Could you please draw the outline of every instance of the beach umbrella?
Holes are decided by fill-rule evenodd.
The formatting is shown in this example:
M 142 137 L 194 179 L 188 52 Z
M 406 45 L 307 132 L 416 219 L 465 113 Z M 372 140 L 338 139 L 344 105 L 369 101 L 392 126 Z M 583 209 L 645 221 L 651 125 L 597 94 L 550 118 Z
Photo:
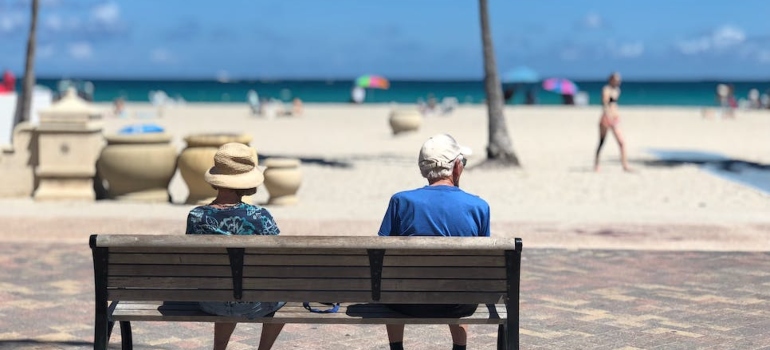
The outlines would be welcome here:
M 576 84 L 568 79 L 562 78 L 550 78 L 543 81 L 542 86 L 544 90 L 564 95 L 572 95 L 576 94 L 579 90 Z
M 134 134 L 155 133 L 159 133 L 164 132 L 163 127 L 155 124 L 135 124 L 133 125 L 129 125 L 124 127 L 119 130 L 118 134 Z
M 502 83 L 536 83 L 540 81 L 539 73 L 530 68 L 525 66 L 521 66 L 510 70 L 503 74 L 502 79 Z
M 384 89 L 388 89 L 390 85 L 389 81 L 385 78 L 381 76 L 375 75 L 364 75 L 357 78 L 354 85 L 365 88 Z

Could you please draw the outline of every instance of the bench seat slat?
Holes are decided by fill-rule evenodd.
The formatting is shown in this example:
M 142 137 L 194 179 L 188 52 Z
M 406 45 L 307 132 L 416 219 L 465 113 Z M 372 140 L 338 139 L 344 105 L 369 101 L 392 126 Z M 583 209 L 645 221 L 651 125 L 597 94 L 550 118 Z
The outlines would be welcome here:
M 442 318 L 426 319 L 420 319 L 409 317 L 393 311 L 381 305 L 373 304 L 359 304 L 343 303 L 337 313 L 322 314 L 309 312 L 302 307 L 301 303 L 289 303 L 275 313 L 274 318 L 260 318 L 252 320 L 238 318 L 237 322 L 274 322 L 299 323 L 370 324 L 393 323 L 443 324 L 452 323 L 481 324 L 500 324 L 507 316 L 504 305 L 494 305 L 496 314 L 491 315 L 487 305 L 480 305 L 475 313 L 468 317 L 460 319 L 446 319 Z M 196 303 L 170 303 L 156 302 L 134 303 L 119 302 L 112 316 L 113 321 L 169 321 L 206 322 L 227 321 L 232 322 L 233 318 L 224 317 L 208 314 L 199 310 Z

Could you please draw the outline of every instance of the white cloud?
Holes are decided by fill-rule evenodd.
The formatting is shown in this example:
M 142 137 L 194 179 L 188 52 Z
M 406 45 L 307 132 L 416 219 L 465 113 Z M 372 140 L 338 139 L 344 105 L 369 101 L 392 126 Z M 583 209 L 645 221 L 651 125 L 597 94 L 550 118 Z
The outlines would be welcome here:
M 616 48 L 615 47 L 614 54 L 617 56 L 627 58 L 633 58 L 638 57 L 644 53 L 645 45 L 640 41 L 630 43 L 626 43 L 622 44 Z
M 599 14 L 595 13 L 589 13 L 583 18 L 581 23 L 584 28 L 593 29 L 597 29 L 603 27 L 603 20 L 601 16 Z
M 24 26 L 25 21 L 24 16 L 19 13 L 12 12 L 10 13 L 0 14 L 0 34 L 5 33 L 9 33 L 14 32 L 20 29 Z
M 710 52 L 721 51 L 738 46 L 746 42 L 747 38 L 745 32 L 741 29 L 727 24 L 713 30 L 710 34 L 685 40 L 678 42 L 676 46 L 680 52 L 686 55 L 693 55 Z
M 581 55 L 579 49 L 575 47 L 566 47 L 561 50 L 560 54 L 560 58 L 565 61 L 573 61 L 579 59 Z
M 758 62 L 765 64 L 770 64 L 770 50 L 763 50 L 757 54 L 757 58 Z
M 36 55 L 38 58 L 45 59 L 53 56 L 55 52 L 54 46 L 51 44 L 47 44 L 49 45 L 39 45 L 36 49 Z
M 43 21 L 43 26 L 48 29 L 55 31 L 57 31 L 61 30 L 64 26 L 64 21 L 57 15 L 53 15 L 46 17 Z
M 177 61 L 172 53 L 165 49 L 158 48 L 153 50 L 150 54 L 150 61 L 157 63 L 171 63 Z
M 746 41 L 746 35 L 744 31 L 738 28 L 727 25 L 719 28 L 714 31 L 711 38 L 715 48 L 729 47 L 740 44 Z
M 703 52 L 709 51 L 712 46 L 710 38 L 706 37 L 702 37 L 700 38 L 682 41 L 677 44 L 680 52 L 684 54 L 689 55 L 697 54 Z
M 90 59 L 93 55 L 93 50 L 91 45 L 87 42 L 76 42 L 78 43 L 73 43 L 69 45 L 69 53 L 71 57 L 80 60 L 85 60 Z
M 112 24 L 117 23 L 120 19 L 120 11 L 119 7 L 116 3 L 112 2 L 108 2 L 97 5 L 91 9 L 91 17 L 94 21 L 106 24 Z

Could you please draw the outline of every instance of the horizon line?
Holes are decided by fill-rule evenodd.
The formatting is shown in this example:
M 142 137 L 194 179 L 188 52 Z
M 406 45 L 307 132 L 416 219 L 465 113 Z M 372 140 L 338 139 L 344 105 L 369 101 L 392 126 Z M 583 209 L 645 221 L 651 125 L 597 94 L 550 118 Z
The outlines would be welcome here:
M 81 81 L 85 80 L 102 81 L 108 80 L 123 81 L 218 81 L 224 84 L 246 82 L 301 82 L 313 81 L 328 82 L 353 81 L 357 78 L 337 77 L 332 78 L 310 77 L 305 78 L 295 77 L 265 77 L 259 78 L 251 77 L 222 79 L 215 77 L 128 77 L 115 76 L 113 77 L 97 76 L 75 76 L 69 77 L 65 76 L 57 77 L 44 75 L 40 75 L 35 79 L 40 80 L 72 80 Z M 737 82 L 749 82 L 770 83 L 770 77 L 734 78 L 707 77 L 699 78 L 690 77 L 674 78 L 644 78 L 624 77 L 624 82 L 674 83 L 687 82 L 720 82 L 724 83 Z M 387 78 L 392 82 L 483 82 L 484 78 Z M 566 78 L 574 81 L 583 82 L 601 82 L 606 81 L 606 78 L 593 78 L 586 77 L 582 78 Z M 501 84 L 534 84 L 532 83 L 507 83 L 501 81 Z M 541 82 L 547 78 L 537 81 Z

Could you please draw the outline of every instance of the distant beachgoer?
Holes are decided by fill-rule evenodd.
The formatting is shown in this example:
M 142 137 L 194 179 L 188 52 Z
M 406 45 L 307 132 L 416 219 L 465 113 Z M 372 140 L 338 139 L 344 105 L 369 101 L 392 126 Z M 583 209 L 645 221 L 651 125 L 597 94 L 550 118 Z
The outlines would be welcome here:
M 728 88 L 727 100 L 729 108 L 726 116 L 729 118 L 734 119 L 735 117 L 735 109 L 737 109 L 738 105 L 735 95 L 735 90 L 733 85 L 729 83 Z
M 729 104 L 728 100 L 729 88 L 726 84 L 718 84 L 716 88 L 716 100 L 719 107 L 719 110 L 717 114 L 717 117 L 721 118 L 725 115 L 729 113 Z
M 762 107 L 760 99 L 760 94 L 758 89 L 751 89 L 748 94 L 748 98 L 749 108 L 754 109 L 758 109 Z
M 761 108 L 768 109 L 770 109 L 770 89 L 768 89 L 765 93 L 760 96 L 760 100 Z
M 525 104 L 528 105 L 536 105 L 537 103 L 537 98 L 534 89 L 530 89 L 526 91 L 525 100 Z
M 121 118 L 126 117 L 125 104 L 124 99 L 121 97 L 114 99 L 114 115 L 117 117 Z
M 575 105 L 575 101 L 574 96 L 573 94 L 562 94 L 562 101 L 564 105 Z
M 351 102 L 353 103 L 360 104 L 364 102 L 366 96 L 366 92 L 365 89 L 359 86 L 355 86 L 351 91 Z
M 298 97 L 295 97 L 293 100 L 292 111 L 292 115 L 295 116 L 300 116 L 304 113 L 303 112 L 304 109 L 302 100 Z
M 3 74 L 3 78 L 1 83 L 0 84 L 0 93 L 7 93 L 14 92 L 15 90 L 16 79 L 12 72 L 9 70 L 5 70 Z
M 247 101 L 250 107 L 251 111 L 253 115 L 261 115 L 262 113 L 262 106 L 258 93 L 254 90 L 249 90 L 247 93 Z
M 427 103 L 424 112 L 422 113 L 426 115 L 433 114 L 434 114 L 438 112 L 438 103 L 436 97 L 431 93 L 429 93 L 427 99 Z
M 514 88 L 516 87 L 509 87 L 505 89 L 503 93 L 504 100 L 506 103 L 512 100 L 515 94 L 516 89 Z
M 618 100 L 620 95 L 621 75 L 616 72 L 611 74 L 608 80 L 608 84 L 603 87 L 602 92 L 602 97 L 603 113 L 600 120 L 599 127 L 600 133 L 599 142 L 595 156 L 594 169 L 597 173 L 599 169 L 600 152 L 604 143 L 608 131 L 612 131 L 620 149 L 621 161 L 624 171 L 631 171 L 627 161 L 624 138 L 619 128 Z

